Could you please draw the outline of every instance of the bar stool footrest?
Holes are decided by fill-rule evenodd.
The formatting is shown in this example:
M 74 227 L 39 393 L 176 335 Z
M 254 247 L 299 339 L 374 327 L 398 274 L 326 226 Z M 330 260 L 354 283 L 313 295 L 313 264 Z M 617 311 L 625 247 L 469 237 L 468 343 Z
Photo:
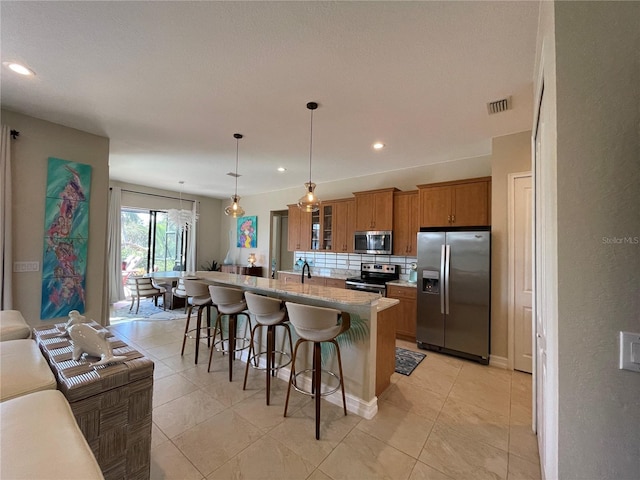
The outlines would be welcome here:
M 270 370 L 275 371 L 281 368 L 288 366 L 292 361 L 292 357 L 288 352 L 275 350 L 272 354 L 280 354 L 280 358 L 287 357 L 288 361 L 285 363 L 273 365 Z M 265 367 L 256 366 L 260 363 L 256 360 L 260 357 L 269 354 L 265 351 L 263 352 L 259 352 L 251 356 L 248 360 L 250 362 L 250 366 L 254 369 L 263 371 L 268 368 Z
M 214 336 L 213 331 L 211 334 L 207 334 L 203 335 L 201 334 L 197 337 L 194 335 L 189 334 L 192 332 L 195 332 L 199 329 L 195 328 L 192 328 L 194 329 L 189 329 L 184 335 L 185 337 L 189 339 L 194 340 L 198 338 L 201 340 L 209 338 L 214 338 Z M 206 329 L 214 330 L 214 327 L 209 327 L 209 328 L 205 326 L 200 328 L 200 332 L 208 330 Z
M 297 377 L 302 374 L 315 371 L 312 369 L 306 369 L 296 373 L 293 378 L 291 384 L 296 391 L 305 395 L 310 396 L 315 396 L 314 393 L 297 386 Z M 331 371 L 326 370 L 322 369 L 321 372 L 328 375 L 333 377 L 338 380 L 338 385 L 334 388 L 328 391 L 322 392 L 321 390 L 320 395 L 321 397 L 330 395 L 334 393 L 340 389 L 341 383 L 339 375 Z
M 238 352 L 249 348 L 250 339 L 245 337 L 236 337 L 236 347 L 233 352 Z M 228 339 L 218 340 L 214 341 L 212 347 L 215 347 L 216 351 L 226 353 L 230 352 L 228 348 L 223 348 L 225 346 L 219 347 L 220 344 L 228 343 Z M 242 345 L 240 348 L 238 345 L 240 342 Z

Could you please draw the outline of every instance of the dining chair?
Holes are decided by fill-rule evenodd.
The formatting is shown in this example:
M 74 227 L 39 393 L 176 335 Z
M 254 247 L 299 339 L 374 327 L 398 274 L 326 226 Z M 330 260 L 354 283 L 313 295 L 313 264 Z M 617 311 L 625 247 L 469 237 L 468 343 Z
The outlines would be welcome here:
M 163 309 L 166 310 L 166 302 L 164 296 L 167 290 L 163 287 L 159 287 L 152 283 L 152 279 L 148 277 L 130 277 L 126 283 L 131 295 L 131 305 L 129 311 L 131 311 L 135 302 L 137 301 L 136 309 L 135 313 L 137 314 L 139 310 L 140 298 L 153 298 L 156 307 L 158 304 L 158 297 L 163 296 Z
M 185 306 L 184 307 L 184 312 L 187 313 L 188 303 L 188 297 L 186 293 L 185 286 L 183 278 L 179 278 L 176 286 L 172 288 L 172 296 L 184 299 Z

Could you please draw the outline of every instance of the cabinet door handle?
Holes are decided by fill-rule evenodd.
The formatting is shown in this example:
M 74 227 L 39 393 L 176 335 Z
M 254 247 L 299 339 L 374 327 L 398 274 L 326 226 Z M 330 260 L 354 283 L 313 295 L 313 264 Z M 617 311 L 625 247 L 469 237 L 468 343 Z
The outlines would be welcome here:
M 452 218 L 452 223 L 455 223 L 455 215 L 453 215 Z
M 448 223 L 451 224 L 451 220 L 452 216 L 450 215 L 448 215 Z

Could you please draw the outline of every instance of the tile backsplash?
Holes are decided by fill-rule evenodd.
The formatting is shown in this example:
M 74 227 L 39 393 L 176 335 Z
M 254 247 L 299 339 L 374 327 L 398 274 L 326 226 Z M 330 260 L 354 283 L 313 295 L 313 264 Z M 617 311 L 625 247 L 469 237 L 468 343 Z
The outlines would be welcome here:
M 294 251 L 294 264 L 300 258 L 307 261 L 312 268 L 342 270 L 352 272 L 356 275 L 361 271 L 361 263 L 376 263 L 397 264 L 401 266 L 400 273 L 400 278 L 404 280 L 408 280 L 411 263 L 416 262 L 416 258 L 412 257 L 385 255 L 347 254 L 307 251 Z

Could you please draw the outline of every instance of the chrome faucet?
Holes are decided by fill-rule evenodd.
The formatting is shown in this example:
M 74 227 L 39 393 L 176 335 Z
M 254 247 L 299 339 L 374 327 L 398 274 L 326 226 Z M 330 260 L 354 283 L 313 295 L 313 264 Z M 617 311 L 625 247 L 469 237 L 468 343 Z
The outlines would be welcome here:
M 310 267 L 306 260 L 305 261 L 302 268 L 301 283 L 304 284 L 305 274 L 305 267 L 307 270 L 307 274 L 309 279 L 311 278 L 310 269 Z

